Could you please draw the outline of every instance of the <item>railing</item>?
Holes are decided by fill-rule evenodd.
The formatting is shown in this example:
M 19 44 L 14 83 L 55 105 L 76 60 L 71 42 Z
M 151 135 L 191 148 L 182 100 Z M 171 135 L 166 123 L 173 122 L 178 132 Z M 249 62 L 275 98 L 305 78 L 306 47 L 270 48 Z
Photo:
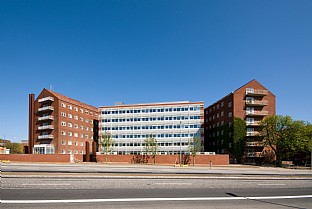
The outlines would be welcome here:
M 52 139 L 55 137 L 52 135 L 42 135 L 38 136 L 38 139 Z
M 54 97 L 48 96 L 50 97 L 45 97 L 38 100 L 39 103 L 42 103 L 48 101 L 52 101 L 53 102 L 54 101 Z
M 48 115 L 50 116 L 43 116 L 38 118 L 39 121 L 48 120 L 54 120 L 54 116 Z
M 246 136 L 255 136 L 259 135 L 259 132 L 255 131 L 256 132 L 247 132 Z
M 263 143 L 259 142 L 246 142 L 246 146 L 255 147 L 262 147 L 263 145 Z
M 268 115 L 268 111 L 246 111 L 246 115 L 255 115 L 264 116 Z
M 53 129 L 54 129 L 54 126 L 52 125 L 47 125 L 43 126 L 39 126 L 38 129 L 39 130 Z
M 246 120 L 246 125 L 249 126 L 260 126 L 260 122 L 258 121 L 251 122 L 247 121 Z
M 264 106 L 268 105 L 268 101 L 266 100 L 256 101 L 258 100 L 246 100 L 246 105 L 255 106 Z
M 52 106 L 48 106 L 44 107 L 38 108 L 39 113 L 41 111 L 46 111 L 50 110 L 53 111 L 54 109 L 54 107 Z
M 253 95 L 264 96 L 268 94 L 268 91 L 267 90 L 255 89 L 252 91 L 246 91 L 246 95 Z
M 247 155 L 245 156 L 250 157 L 263 157 L 262 152 L 250 152 L 245 154 Z

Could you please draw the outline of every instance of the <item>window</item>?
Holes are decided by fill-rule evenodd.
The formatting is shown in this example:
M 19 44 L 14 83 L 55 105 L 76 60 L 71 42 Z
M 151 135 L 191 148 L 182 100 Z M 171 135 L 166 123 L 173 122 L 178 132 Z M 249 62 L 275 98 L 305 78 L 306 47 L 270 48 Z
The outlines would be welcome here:
M 232 117 L 232 112 L 229 112 L 228 115 L 229 118 Z
M 66 153 L 65 150 L 61 150 L 61 154 L 65 154 Z
M 229 102 L 228 105 L 228 107 L 232 107 L 232 102 Z
M 77 113 L 78 112 L 78 108 L 76 107 L 74 107 L 74 109 Z
M 221 102 L 221 107 L 225 106 L 224 105 L 224 102 Z
M 76 114 L 74 117 L 75 120 L 78 120 L 78 116 Z
M 217 113 L 217 118 L 219 118 L 219 113 Z
M 88 110 L 85 110 L 85 113 L 88 114 L 89 114 Z
M 85 138 L 88 139 L 90 137 L 87 135 L 85 135 Z
M 65 136 L 66 134 L 66 132 L 64 131 L 62 131 L 62 135 Z
M 78 125 L 76 124 L 74 124 L 74 128 L 77 129 L 78 129 Z
M 221 108 L 220 107 L 219 103 L 218 105 L 217 103 L 217 109 Z
M 72 136 L 72 132 L 68 132 L 68 136 Z
M 83 126 L 80 126 L 80 129 L 83 130 L 84 129 Z
M 61 111 L 61 116 L 66 117 L 66 113 L 62 112 Z
M 67 104 L 63 103 L 60 105 L 65 108 L 67 106 L 65 105 Z
M 72 141 L 68 141 L 68 145 L 72 145 Z
M 68 154 L 72 154 L 72 151 L 70 150 L 68 150 Z
M 83 121 L 84 120 L 81 116 L 80 119 L 80 121 Z
M 76 137 L 78 137 L 78 133 L 74 133 L 74 137 L 78 138 Z
M 68 127 L 72 127 L 72 124 L 70 123 L 68 123 Z
M 83 142 L 80 142 L 80 146 L 83 146 Z
M 72 115 L 70 114 L 68 114 L 68 118 L 72 118 Z
M 78 154 L 78 151 L 76 150 L 75 149 L 74 154 Z
M 74 145 L 77 146 L 78 146 L 78 142 L 74 142 Z
M 83 138 L 83 134 L 82 135 L 81 133 L 80 138 Z
M 224 111 L 221 112 L 221 117 L 225 116 L 224 115 Z
M 86 127 L 86 131 L 90 130 L 88 129 L 90 128 Z
M 84 121 L 88 123 L 90 121 L 88 119 L 84 119 L 86 120 Z
M 61 143 L 62 145 L 66 145 L 66 141 L 64 140 L 62 140 Z
M 83 113 L 84 112 L 83 109 L 80 109 L 80 112 Z
M 70 105 L 68 105 L 68 109 L 72 110 L 72 106 Z
M 80 154 L 84 154 L 82 150 L 81 149 Z
M 66 122 L 61 122 L 62 127 L 63 126 L 66 126 Z

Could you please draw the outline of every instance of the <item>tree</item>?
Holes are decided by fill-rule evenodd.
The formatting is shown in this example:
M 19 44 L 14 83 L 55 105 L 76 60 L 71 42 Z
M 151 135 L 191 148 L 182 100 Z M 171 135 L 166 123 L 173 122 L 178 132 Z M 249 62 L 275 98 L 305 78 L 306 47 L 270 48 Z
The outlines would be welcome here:
M 5 147 L 8 149 L 10 149 L 10 153 L 13 154 L 21 154 L 23 153 L 23 149 L 22 144 L 13 142 L 6 142 Z
M 156 162 L 156 155 L 158 151 L 158 144 L 156 139 L 151 135 L 150 137 L 144 140 L 144 144 L 145 146 L 144 148 L 147 155 L 152 155 L 152 156 L 154 160 L 154 165 Z
M 202 141 L 201 138 L 195 136 L 189 140 L 189 148 L 188 146 L 190 154 L 193 156 L 193 167 L 195 163 L 195 159 L 197 152 L 200 152 L 201 150 L 202 145 Z
M 240 164 L 244 155 L 245 150 L 246 138 L 246 122 L 240 118 L 234 118 L 233 127 L 233 140 L 232 153 L 234 157 L 237 161 Z
M 114 147 L 115 142 L 112 138 L 110 133 L 106 131 L 102 134 L 100 141 L 100 144 L 102 152 L 106 155 L 106 164 L 107 162 L 107 157 L 108 153 L 111 153 L 112 151 L 113 145 Z
M 262 130 L 259 135 L 263 137 L 264 146 L 269 146 L 273 151 L 276 157 L 276 162 L 280 167 L 282 159 L 286 159 L 292 156 L 297 152 L 308 152 L 309 149 L 310 151 L 312 146 L 311 143 L 311 138 L 310 125 L 303 121 L 298 120 L 294 120 L 289 116 L 285 116 L 277 115 L 275 116 L 269 116 L 265 118 L 261 121 Z

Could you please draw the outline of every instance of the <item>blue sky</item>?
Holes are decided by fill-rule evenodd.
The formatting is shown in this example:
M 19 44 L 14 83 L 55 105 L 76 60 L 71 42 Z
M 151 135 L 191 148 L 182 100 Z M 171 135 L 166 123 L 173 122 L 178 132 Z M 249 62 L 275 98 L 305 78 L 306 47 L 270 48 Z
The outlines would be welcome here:
M 84 0 L 68 1 L 28 0 L 1 0 L 0 5 L 0 68 L 1 72 L 0 125 L 0 136 L 17 142 L 28 137 L 28 93 L 35 93 L 37 97 L 43 88 L 49 88 L 52 84 L 55 91 L 95 106 L 112 105 L 117 101 L 122 101 L 128 104 L 186 100 L 193 101 L 205 101 L 205 107 L 253 79 L 257 79 L 277 96 L 277 114 L 289 115 L 293 118 L 312 122 L 312 89 L 311 85 L 312 69 L 312 1 L 262 0 L 245 1 L 179 0 L 98 0 L 90 1 Z

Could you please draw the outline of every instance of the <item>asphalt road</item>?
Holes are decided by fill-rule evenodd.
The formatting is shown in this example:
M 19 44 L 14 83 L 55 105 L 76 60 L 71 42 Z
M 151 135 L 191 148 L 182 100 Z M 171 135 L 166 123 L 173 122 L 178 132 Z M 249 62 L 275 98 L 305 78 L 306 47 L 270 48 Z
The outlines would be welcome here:
M 50 165 L 50 167 L 59 170 L 51 176 L 49 172 L 25 172 L 25 166 L 30 170 L 35 170 L 43 165 L 16 165 L 2 168 L 1 187 L 1 208 L 162 208 L 241 208 L 312 208 L 312 181 L 309 175 L 299 172 L 298 178 L 291 174 L 291 176 L 267 176 L 271 171 L 265 170 L 264 174 L 266 178 L 256 175 L 241 178 L 237 178 L 229 175 L 219 177 L 194 175 L 167 175 L 161 176 L 152 174 L 135 176 L 126 172 L 121 176 L 115 176 L 98 173 L 99 167 L 85 167 L 85 172 L 78 174 L 67 173 L 72 170 L 66 165 Z M 181 168 L 155 167 L 155 171 L 163 169 L 162 173 L 168 172 L 172 174 Z M 110 170 L 119 169 L 123 170 L 126 166 L 110 166 Z M 145 172 L 148 167 L 139 167 L 138 170 Z M 196 173 L 202 169 L 208 168 L 196 168 Z M 227 172 L 234 170 L 222 168 Z M 68 169 L 64 174 L 58 172 Z M 233 173 L 245 173 L 240 170 Z M 76 171 L 77 167 L 69 167 Z M 87 173 L 90 168 L 94 172 Z M 15 168 L 19 172 L 12 172 Z M 133 167 L 128 169 L 135 171 Z

